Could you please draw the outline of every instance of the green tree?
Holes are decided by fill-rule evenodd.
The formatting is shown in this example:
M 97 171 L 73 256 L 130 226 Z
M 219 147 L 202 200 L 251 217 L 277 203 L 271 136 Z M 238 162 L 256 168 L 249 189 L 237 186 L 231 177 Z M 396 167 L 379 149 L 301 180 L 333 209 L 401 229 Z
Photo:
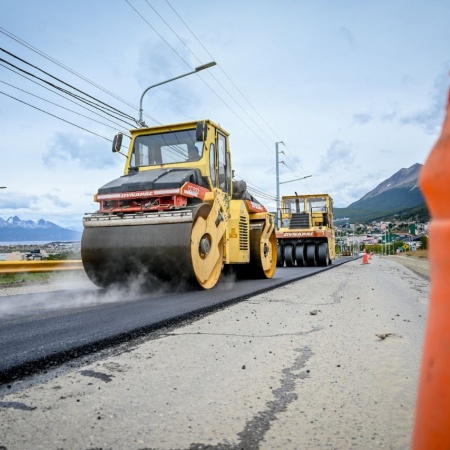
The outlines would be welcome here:
M 420 237 L 421 246 L 420 249 L 426 250 L 428 247 L 428 236 L 423 235 L 423 236 Z

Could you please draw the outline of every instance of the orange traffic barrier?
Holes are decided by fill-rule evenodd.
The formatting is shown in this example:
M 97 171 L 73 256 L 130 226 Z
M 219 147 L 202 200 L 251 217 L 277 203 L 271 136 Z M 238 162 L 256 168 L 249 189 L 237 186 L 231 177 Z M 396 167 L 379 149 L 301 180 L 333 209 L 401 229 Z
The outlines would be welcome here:
M 450 231 L 450 92 L 449 92 L 446 117 L 443 124 L 441 135 L 432 150 L 421 172 L 419 183 L 426 200 L 431 216 L 429 231 L 429 250 L 431 289 L 419 383 L 413 439 L 413 450 L 437 450 L 450 449 L 450 282 L 450 259 L 449 255 Z
M 363 260 L 362 264 L 369 264 L 368 255 L 364 249 L 363 253 L 362 262 Z

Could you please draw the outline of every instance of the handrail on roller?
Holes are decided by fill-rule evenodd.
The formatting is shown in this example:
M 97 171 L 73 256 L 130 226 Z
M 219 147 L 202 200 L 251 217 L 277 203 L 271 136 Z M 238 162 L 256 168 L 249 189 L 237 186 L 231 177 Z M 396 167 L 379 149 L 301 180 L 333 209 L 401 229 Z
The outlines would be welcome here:
M 0 274 L 13 273 L 47 272 L 58 271 L 79 270 L 83 269 L 82 260 L 56 260 L 30 261 L 22 260 L 20 261 L 0 261 Z

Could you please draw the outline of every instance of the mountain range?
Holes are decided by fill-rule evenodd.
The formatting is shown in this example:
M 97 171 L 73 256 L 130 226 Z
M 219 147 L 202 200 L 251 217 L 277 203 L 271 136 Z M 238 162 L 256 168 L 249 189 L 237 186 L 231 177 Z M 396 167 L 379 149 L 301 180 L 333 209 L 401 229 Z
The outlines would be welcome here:
M 77 241 L 81 240 L 81 233 L 76 231 L 61 227 L 51 222 L 41 219 L 35 222 L 31 220 L 21 220 L 18 216 L 8 218 L 7 220 L 0 218 L 0 242 L 40 241 Z
M 422 164 L 417 163 L 408 168 L 403 168 L 377 186 L 371 191 L 352 204 L 345 208 L 335 208 L 334 211 L 335 222 L 347 218 L 351 223 L 359 222 L 363 223 L 366 222 L 397 219 L 406 221 L 414 219 L 420 222 L 425 222 L 429 220 L 429 213 L 426 206 L 425 201 L 419 186 L 418 181 Z

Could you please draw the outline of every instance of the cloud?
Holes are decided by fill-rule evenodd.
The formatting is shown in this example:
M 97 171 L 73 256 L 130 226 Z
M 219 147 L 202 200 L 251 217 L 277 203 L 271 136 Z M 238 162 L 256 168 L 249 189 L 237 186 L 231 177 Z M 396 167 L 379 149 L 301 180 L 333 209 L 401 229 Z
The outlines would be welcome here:
M 386 178 L 386 171 L 382 169 L 380 170 L 369 171 L 362 176 L 358 176 L 358 174 L 354 177 L 349 178 L 335 184 L 333 188 L 334 192 L 339 193 L 339 195 L 335 195 L 335 207 L 346 207 L 358 200 L 371 191 L 381 182 Z
M 393 110 L 393 111 L 389 113 L 385 113 L 380 115 L 380 119 L 384 122 L 390 122 L 394 120 L 397 116 L 397 111 Z
M 94 210 L 98 207 L 92 203 L 92 207 L 87 207 L 88 203 L 84 202 L 82 207 L 76 197 L 72 197 L 70 201 L 64 201 L 58 196 L 48 192 L 36 195 L 32 195 L 21 192 L 15 192 L 11 191 L 6 195 L 0 195 L 0 217 L 5 218 L 16 215 L 23 220 L 31 220 L 36 221 L 43 218 L 64 227 L 68 227 L 80 231 L 82 228 L 82 220 L 83 214 L 79 210 Z
M 353 121 L 358 124 L 363 125 L 373 120 L 373 118 L 371 115 L 364 113 L 357 113 L 353 115 Z
M 0 210 L 15 209 L 32 209 L 38 205 L 39 201 L 39 196 L 35 195 L 26 194 L 18 192 L 9 192 L 3 191 L 0 196 Z
M 341 26 L 337 31 L 337 36 L 351 48 L 355 48 L 355 40 L 353 34 L 348 28 Z
M 437 134 L 440 129 L 444 115 L 447 98 L 447 92 L 449 87 L 448 78 L 448 73 L 446 72 L 436 78 L 430 97 L 431 103 L 426 109 L 419 110 L 413 113 L 400 118 L 400 123 L 404 125 L 417 125 L 423 128 L 424 131 L 428 134 Z
M 143 89 L 157 83 L 174 77 L 180 74 L 190 71 L 187 64 L 180 63 L 180 57 L 185 61 L 187 61 L 191 67 L 195 66 L 189 60 L 189 55 L 185 47 L 180 43 L 177 45 L 169 44 L 175 49 L 173 50 L 164 42 L 147 41 L 140 47 L 139 56 L 137 63 L 136 77 Z
M 100 144 L 98 138 L 81 137 L 74 134 L 57 132 L 55 135 L 53 142 L 51 142 L 42 157 L 44 164 L 48 167 L 53 168 L 59 163 L 75 162 L 82 168 L 87 170 L 94 169 L 100 169 L 117 165 L 117 158 L 114 158 L 109 150 L 108 144 Z
M 71 204 L 60 199 L 58 196 L 48 193 L 49 194 L 44 194 L 42 197 L 49 200 L 56 206 L 62 207 L 64 208 L 70 206 Z
M 70 203 L 62 200 L 56 195 L 50 193 L 46 193 L 41 195 L 27 194 L 20 192 L 10 192 L 5 195 L 0 195 L 0 210 L 17 209 L 32 211 L 40 210 L 45 205 L 51 204 L 50 205 L 62 208 L 66 208 L 72 205 Z
M 334 140 L 327 151 L 325 156 L 322 156 L 319 168 L 319 171 L 326 172 L 330 170 L 334 170 L 337 166 L 341 167 L 354 162 L 354 156 L 350 145 L 345 143 L 340 140 Z

